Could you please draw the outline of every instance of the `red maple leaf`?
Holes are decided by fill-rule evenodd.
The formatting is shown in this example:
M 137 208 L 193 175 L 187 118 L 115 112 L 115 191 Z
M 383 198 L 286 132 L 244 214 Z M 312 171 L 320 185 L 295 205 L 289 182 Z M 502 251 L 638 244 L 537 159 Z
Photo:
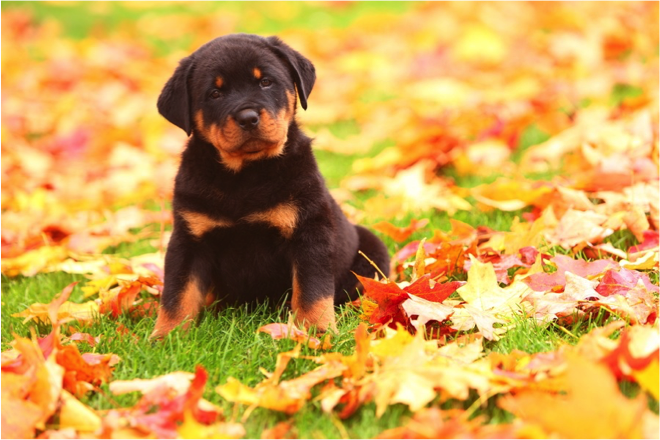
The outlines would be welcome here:
M 599 284 L 595 289 L 600 295 L 607 296 L 618 294 L 624 295 L 636 286 L 639 281 L 641 280 L 647 290 L 655 292 L 660 291 L 659 287 L 652 284 L 647 274 L 641 273 L 637 271 L 622 268 L 618 271 L 612 270 L 607 271 Z
M 536 291 L 548 291 L 552 290 L 561 291 L 566 284 L 566 272 L 570 272 L 584 278 L 597 275 L 602 273 L 609 268 L 617 268 L 618 264 L 612 260 L 608 259 L 597 260 L 590 262 L 583 260 L 576 260 L 564 255 L 557 255 L 551 259 L 557 267 L 557 271 L 551 274 L 545 273 L 539 273 L 533 274 L 524 280 L 529 287 Z

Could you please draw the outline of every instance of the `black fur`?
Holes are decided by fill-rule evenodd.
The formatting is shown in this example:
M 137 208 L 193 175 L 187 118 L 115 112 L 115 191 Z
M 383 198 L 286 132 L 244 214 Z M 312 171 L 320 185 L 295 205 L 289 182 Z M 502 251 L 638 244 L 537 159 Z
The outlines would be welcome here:
M 182 61 L 164 88 L 158 102 L 158 110 L 168 120 L 191 134 L 176 178 L 173 204 L 174 230 L 167 250 L 165 266 L 165 283 L 155 336 L 160 336 L 170 330 L 172 325 L 192 316 L 183 316 L 181 310 L 197 310 L 196 305 L 184 304 L 183 292 L 193 278 L 202 295 L 209 293 L 222 304 L 242 304 L 267 299 L 276 304 L 292 287 L 295 270 L 298 286 L 297 312 L 301 313 L 322 299 L 334 296 L 335 304 L 355 297 L 358 283 L 351 271 L 364 276 L 374 276 L 375 270 L 357 251 L 362 250 L 387 274 L 390 259 L 383 243 L 365 228 L 351 224 L 328 192 L 312 152 L 310 139 L 302 133 L 292 115 L 286 129 L 286 142 L 280 155 L 254 160 L 246 160 L 239 168 L 227 166 L 217 145 L 209 141 L 208 130 L 195 122 L 194 116 L 201 112 L 204 123 L 225 127 L 236 113 L 247 106 L 267 112 L 264 117 L 281 113 L 291 102 L 290 96 L 295 92 L 304 109 L 315 81 L 314 68 L 310 61 L 274 37 L 266 38 L 240 34 L 217 38 Z M 296 214 L 295 227 L 290 232 L 266 222 L 249 221 L 255 213 L 262 213 L 281 206 L 294 206 Z M 204 218 L 228 223 L 207 230 L 202 234 L 194 232 L 184 216 L 201 214 Z M 256 65 L 273 84 L 265 87 L 251 73 Z M 219 75 L 223 80 L 219 98 L 215 98 L 213 82 Z M 326 322 L 306 322 L 318 325 L 324 331 Z

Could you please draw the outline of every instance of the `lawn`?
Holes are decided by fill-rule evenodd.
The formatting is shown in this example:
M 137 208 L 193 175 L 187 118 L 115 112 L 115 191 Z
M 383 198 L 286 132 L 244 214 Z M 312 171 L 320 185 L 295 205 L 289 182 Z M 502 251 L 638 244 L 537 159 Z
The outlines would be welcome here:
M 2 437 L 84 436 L 300 438 L 447 437 L 658 437 L 658 320 L 658 3 L 403 3 L 399 2 L 255 3 L 42 3 L 2 2 L 2 40 Z M 297 118 L 314 141 L 316 159 L 329 187 L 350 220 L 375 230 L 393 256 L 391 279 L 381 283 L 365 280 L 361 301 L 336 308 L 338 333 L 276 339 L 263 331 L 264 325 L 289 322 L 287 301 L 206 313 L 188 330 L 176 329 L 161 341 L 149 340 L 162 279 L 163 250 L 170 235 L 172 184 L 186 135 L 157 114 L 155 99 L 180 59 L 210 39 L 231 32 L 276 34 L 313 61 L 318 73 L 307 111 L 298 108 Z M 176 372 L 195 373 L 150 389 L 136 379 L 152 379 Z M 83 308 L 76 313 L 54 299 L 75 281 L 68 301 Z M 118 394 L 121 385 L 134 391 Z

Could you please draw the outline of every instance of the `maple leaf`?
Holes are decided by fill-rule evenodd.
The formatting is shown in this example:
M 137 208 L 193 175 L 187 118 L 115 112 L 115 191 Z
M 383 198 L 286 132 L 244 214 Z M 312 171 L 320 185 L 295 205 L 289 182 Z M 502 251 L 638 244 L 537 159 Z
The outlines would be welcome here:
M 292 421 L 284 421 L 278 423 L 271 428 L 262 430 L 261 439 L 288 439 L 297 438 L 295 432 L 295 428 Z
M 65 390 L 62 390 L 62 401 L 60 411 L 59 430 L 72 429 L 79 433 L 95 433 L 101 426 L 101 417 L 92 409 L 81 402 Z
M 317 368 L 294 379 L 277 383 L 271 380 L 260 383 L 254 388 L 247 387 L 234 378 L 228 378 L 227 383 L 216 388 L 217 392 L 228 401 L 266 408 L 291 414 L 299 411 L 311 396 L 310 390 L 316 385 L 327 380 L 340 376 L 347 367 L 340 363 L 328 363 Z
M 618 379 L 634 379 L 636 375 L 640 375 L 644 378 L 643 387 L 650 392 L 657 398 L 659 388 L 648 385 L 658 385 L 658 380 L 656 376 L 655 382 L 649 381 L 646 377 L 647 373 L 642 373 L 648 369 L 651 371 L 658 366 L 652 363 L 657 362 L 660 351 L 660 335 L 657 325 L 653 327 L 641 326 L 634 326 L 624 329 L 616 346 L 612 348 L 610 352 L 600 358 L 600 361 L 608 366 Z
M 533 204 L 539 199 L 552 191 L 552 188 L 543 182 L 533 182 L 500 178 L 492 183 L 478 186 L 470 190 L 472 195 L 479 203 L 480 210 L 488 210 L 495 208 L 504 211 L 512 211 L 519 210 L 531 204 Z
M 174 372 L 168 374 L 149 379 L 116 380 L 111 382 L 109 386 L 110 391 L 115 395 L 119 395 L 131 392 L 138 391 L 146 395 L 157 389 L 162 388 L 170 389 L 177 395 L 185 394 L 189 389 L 191 381 L 195 377 L 193 373 L 183 372 Z
M 504 396 L 498 402 L 500 406 L 525 421 L 535 423 L 542 427 L 551 435 L 570 438 L 642 438 L 642 426 L 639 422 L 650 413 L 646 406 L 646 401 L 642 395 L 633 400 L 625 398 L 620 392 L 613 376 L 605 367 L 591 362 L 577 355 L 567 353 L 567 367 L 565 371 L 563 388 L 567 395 L 545 393 L 540 391 L 530 390 L 522 390 L 514 396 Z M 544 407 L 543 411 L 535 410 Z
M 379 434 L 376 438 L 383 439 L 422 439 L 453 438 L 525 438 L 518 436 L 523 433 L 523 429 L 519 426 L 508 424 L 484 424 L 481 418 L 471 419 L 469 413 L 461 410 L 443 410 L 435 407 L 421 410 L 412 415 L 412 419 L 403 426 L 387 430 Z
M 461 197 L 457 195 L 440 179 L 436 177 L 429 179 L 427 177 L 434 165 L 431 161 L 423 160 L 405 170 L 399 171 L 394 178 L 385 180 L 382 185 L 384 195 L 375 197 L 365 202 L 365 211 L 370 212 L 382 212 L 388 210 L 392 213 L 391 217 L 399 216 L 403 212 L 421 212 L 431 209 L 435 209 L 448 212 L 449 215 L 453 215 L 459 210 L 471 210 L 471 205 Z
M 563 215 L 554 229 L 544 233 L 549 243 L 556 244 L 568 249 L 582 243 L 597 243 L 613 233 L 614 229 L 607 227 L 609 217 L 592 211 L 579 211 L 570 209 Z
M 148 277 L 140 276 L 136 279 L 131 281 L 120 281 L 120 285 L 115 288 L 105 291 L 99 291 L 101 303 L 99 307 L 99 313 L 105 314 L 108 313 L 114 318 L 118 317 L 121 313 L 142 314 L 152 313 L 155 308 L 153 299 L 149 300 L 143 300 L 138 297 L 143 290 L 154 292 L 154 287 L 162 287 L 162 280 L 152 276 Z
M 365 277 L 357 276 L 359 281 L 363 284 L 365 297 L 375 302 L 378 306 L 369 316 L 369 323 L 385 324 L 389 322 L 396 323 L 406 323 L 405 315 L 399 306 L 409 298 L 409 294 L 429 301 L 438 302 L 442 302 L 452 294 L 459 287 L 465 283 L 458 281 L 446 283 L 437 283 L 433 282 L 428 274 L 417 279 L 413 284 L 401 288 L 397 284 L 387 280 L 383 282 L 376 281 Z
M 37 345 L 39 349 L 39 354 L 33 354 L 29 356 L 24 352 L 10 364 L 3 364 L 3 371 L 14 371 L 19 372 L 30 365 L 38 362 L 39 356 L 46 360 L 46 365 L 54 364 L 53 369 L 57 368 L 59 372 L 57 378 L 59 389 L 67 390 L 76 395 L 81 395 L 92 389 L 99 384 L 108 380 L 112 373 L 112 367 L 120 360 L 116 355 L 108 354 L 104 355 L 88 353 L 81 354 L 75 345 L 62 345 L 60 338 L 60 326 L 63 321 L 57 318 L 62 315 L 61 309 L 68 304 L 67 300 L 76 283 L 72 283 L 63 290 L 47 307 L 48 319 L 53 323 L 53 329 L 49 335 L 37 341 Z M 19 339 L 17 343 L 25 347 L 29 347 L 25 340 Z
M 371 228 L 388 236 L 398 242 L 403 242 L 411 235 L 418 230 L 423 228 L 429 223 L 429 219 L 416 220 L 412 219 L 408 227 L 397 227 L 388 222 L 380 222 L 372 225 Z
M 472 264 L 468 273 L 468 280 L 465 285 L 457 289 L 457 293 L 468 303 L 461 309 L 457 309 L 451 320 L 456 322 L 452 327 L 462 330 L 467 330 L 476 325 L 487 339 L 498 339 L 500 334 L 505 332 L 507 328 L 492 328 L 495 323 L 506 323 L 505 319 L 521 311 L 521 301 L 529 288 L 521 282 L 514 283 L 506 288 L 501 288 L 498 283 L 495 271 L 491 263 L 482 263 L 474 257 L 470 256 Z
M 131 408 L 113 409 L 103 419 L 102 435 L 107 438 L 113 435 L 154 436 L 165 438 L 191 437 L 198 438 L 239 438 L 246 434 L 242 425 L 223 421 L 221 409 L 203 399 L 202 396 L 208 377 L 204 368 L 197 366 L 195 374 L 178 372 L 148 380 L 123 381 L 115 385 L 109 384 L 113 393 L 122 393 L 134 391 L 142 391 L 143 395 L 138 403 Z
M 102 355 L 90 353 L 81 354 L 75 345 L 67 345 L 59 348 L 56 353 L 56 357 L 57 363 L 65 368 L 65 372 L 63 380 L 63 385 L 66 390 L 78 396 L 83 394 L 104 382 L 107 382 L 112 375 L 113 367 L 120 360 L 118 356 L 111 354 Z
M 89 301 L 81 304 L 76 303 L 66 302 L 60 308 L 58 313 L 57 320 L 61 322 L 69 322 L 73 321 L 84 322 L 90 322 L 94 320 L 98 313 L 99 307 L 97 303 L 93 301 Z M 10 315 L 14 317 L 24 318 L 24 323 L 33 320 L 44 323 L 51 323 L 48 314 L 48 308 L 49 304 L 35 303 L 21 312 Z
M 257 332 L 262 332 L 268 334 L 274 339 L 290 339 L 294 341 L 307 344 L 309 348 L 316 349 L 321 348 L 321 342 L 319 339 L 312 337 L 305 332 L 299 329 L 292 324 L 276 323 L 272 323 L 263 326 L 258 329 Z
M 659 292 L 660 288 L 652 284 L 647 274 L 642 273 L 624 268 L 622 268 L 618 271 L 612 270 L 607 271 L 596 288 L 595 290 L 600 294 L 604 296 L 608 296 L 616 294 L 624 294 L 634 288 L 640 281 L 646 289 L 653 292 Z
M 378 416 L 382 415 L 388 406 L 395 403 L 404 403 L 413 411 L 417 411 L 440 395 L 445 399 L 449 398 L 466 399 L 471 388 L 483 396 L 505 389 L 493 381 L 489 363 L 485 359 L 474 360 L 481 357 L 481 338 L 476 338 L 467 344 L 468 349 L 465 353 L 454 348 L 439 349 L 435 341 L 425 341 L 423 334 L 419 331 L 413 338 L 401 327 L 396 332 L 390 329 L 386 330 L 386 338 L 373 342 L 371 352 L 376 358 L 377 365 L 372 373 L 362 380 L 362 389 L 367 391 L 376 404 L 376 412 Z M 465 344 L 465 341 L 456 341 L 451 344 Z
M 491 249 L 482 249 L 477 257 L 478 260 L 482 262 L 488 262 L 492 264 L 497 276 L 498 282 L 509 285 L 510 281 L 508 274 L 508 270 L 515 267 L 530 267 L 534 260 L 532 259 L 531 263 L 524 263 L 521 259 L 514 255 L 503 255 L 498 252 Z M 465 260 L 464 267 L 465 271 L 469 271 L 471 264 L 471 260 Z M 531 258 L 531 255 L 527 256 Z
M 591 277 L 602 274 L 608 269 L 616 269 L 619 265 L 612 260 L 606 259 L 598 260 L 590 262 L 578 259 L 573 259 L 564 255 L 559 254 L 551 259 L 557 268 L 556 272 L 550 274 L 546 273 L 538 273 L 532 274 L 525 278 L 524 282 L 536 291 L 542 291 L 557 290 L 566 284 L 566 272 L 570 272 L 581 277 Z
M 61 246 L 44 246 L 37 249 L 28 251 L 14 258 L 2 258 L 2 273 L 11 276 L 21 275 L 29 277 L 34 275 L 44 270 L 52 264 L 65 259 L 68 254 L 67 250 Z
M 454 313 L 454 309 L 451 307 L 438 302 L 433 302 L 411 295 L 410 294 L 408 299 L 401 303 L 401 306 L 410 319 L 411 323 L 417 330 L 421 330 L 430 321 L 442 322 L 450 317 Z M 413 320 L 413 316 L 417 316 L 417 318 Z
M 62 389 L 62 384 L 64 373 L 64 368 L 57 364 L 53 356 L 45 357 L 39 345 L 34 341 L 24 338 L 17 337 L 13 342 L 14 348 L 22 355 L 13 362 L 2 366 L 2 379 L 3 389 L 2 396 L 3 404 L 7 404 L 6 408 L 15 408 L 17 412 L 10 417 L 6 411 L 2 413 L 3 435 L 12 435 L 30 437 L 34 436 L 35 429 L 45 429 L 45 423 L 56 411 Z M 14 421 L 18 415 L 26 416 L 19 424 Z
M 452 275 L 463 270 L 466 259 L 468 255 L 475 253 L 473 246 L 467 249 L 461 244 L 454 244 L 443 242 L 429 255 L 436 260 L 429 263 L 427 268 L 428 272 L 435 276 L 442 275 Z
M 530 247 L 538 248 L 546 243 L 545 234 L 547 230 L 556 227 L 557 221 L 554 212 L 550 206 L 543 211 L 542 215 L 531 223 L 521 222 L 516 216 L 511 226 L 511 231 L 502 233 L 503 238 L 493 237 L 492 241 L 501 241 L 500 245 L 489 242 L 485 245 L 494 249 L 504 249 L 506 254 L 515 255 L 521 248 Z
M 37 303 L 33 304 L 23 311 L 18 313 L 12 314 L 13 317 L 19 317 L 24 318 L 24 322 L 35 320 L 39 322 L 55 324 L 73 321 L 88 322 L 94 319 L 98 311 L 98 306 L 95 302 L 91 301 L 81 304 L 73 303 L 66 301 L 77 282 L 74 282 L 65 287 L 59 295 L 55 297 L 51 303 L 47 304 Z M 51 310 L 56 310 L 54 316 Z
M 198 422 L 191 416 L 185 412 L 183 422 L 178 429 L 178 434 L 180 438 L 201 439 L 237 439 L 245 437 L 246 431 L 242 424 L 231 422 L 219 422 L 209 425 Z
M 85 342 L 91 346 L 95 346 L 100 340 L 100 335 L 99 337 L 95 337 L 88 333 L 85 333 L 78 332 L 71 334 L 72 335 L 68 338 L 70 341 L 79 342 Z
M 635 254 L 644 251 L 656 249 L 660 246 L 660 233 L 657 231 L 645 231 L 642 238 L 641 243 L 630 247 L 627 252 L 630 254 Z

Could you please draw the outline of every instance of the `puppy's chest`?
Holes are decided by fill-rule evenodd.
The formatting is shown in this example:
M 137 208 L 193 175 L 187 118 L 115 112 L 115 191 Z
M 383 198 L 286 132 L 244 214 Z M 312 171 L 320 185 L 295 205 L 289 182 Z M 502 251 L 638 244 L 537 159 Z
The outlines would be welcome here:
M 279 190 L 274 192 L 265 187 L 254 191 L 245 192 L 239 191 L 227 192 L 219 189 L 209 192 L 203 197 L 197 199 L 197 204 L 185 203 L 185 196 L 181 195 L 177 211 L 183 224 L 193 236 L 199 238 L 212 231 L 222 230 L 230 233 L 253 228 L 268 228 L 277 230 L 282 237 L 286 239 L 291 238 L 302 219 L 303 208 L 301 200 L 297 200 L 290 191 Z

